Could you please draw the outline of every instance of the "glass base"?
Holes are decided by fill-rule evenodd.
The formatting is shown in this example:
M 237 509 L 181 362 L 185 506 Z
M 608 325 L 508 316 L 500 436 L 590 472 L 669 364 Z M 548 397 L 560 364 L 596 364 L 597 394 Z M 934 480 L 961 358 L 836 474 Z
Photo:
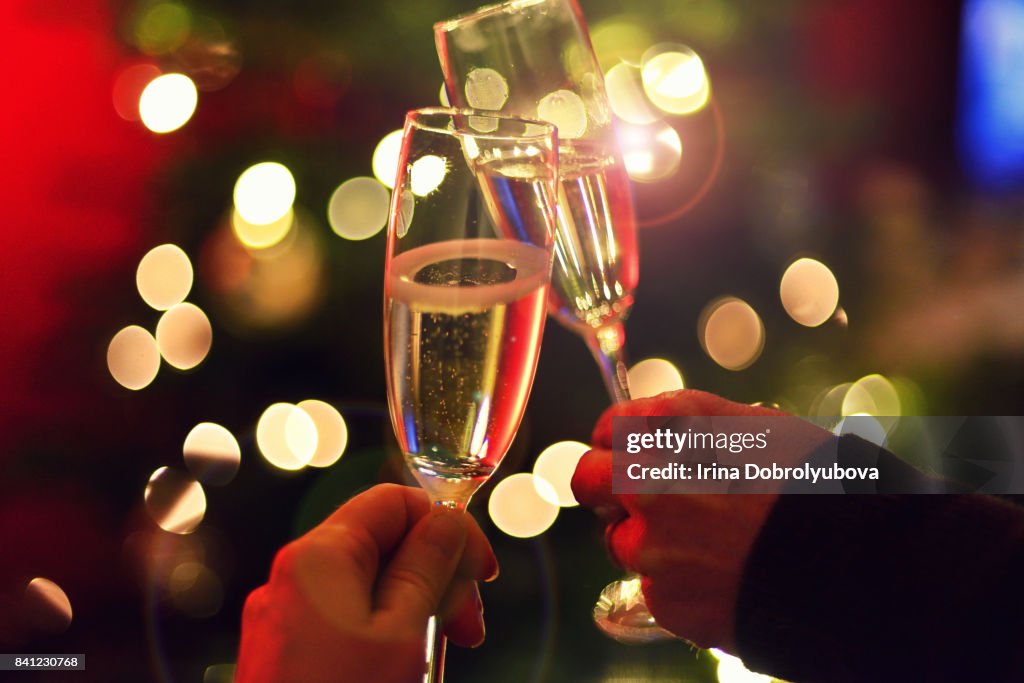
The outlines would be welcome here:
M 626 644 L 643 644 L 677 638 L 672 633 L 660 627 L 648 609 L 643 595 L 639 576 L 632 576 L 608 584 L 602 592 L 594 608 L 593 619 L 600 630 L 613 639 Z

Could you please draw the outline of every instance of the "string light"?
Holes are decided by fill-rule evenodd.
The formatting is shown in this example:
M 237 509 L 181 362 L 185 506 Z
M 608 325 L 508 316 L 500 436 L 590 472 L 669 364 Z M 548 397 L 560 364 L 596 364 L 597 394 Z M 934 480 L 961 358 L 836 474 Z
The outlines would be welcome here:
M 107 367 L 114 380 L 127 389 L 139 390 L 149 385 L 155 378 L 159 370 L 160 356 L 156 341 L 148 331 L 138 325 L 131 325 L 122 329 L 115 334 L 108 346 L 107 355 Z
M 633 399 L 656 396 L 665 392 L 680 390 L 684 388 L 684 383 L 681 373 L 670 361 L 659 358 L 650 358 L 639 362 L 629 369 L 628 378 L 630 394 Z
M 332 193 L 328 207 L 328 221 L 333 231 L 341 237 L 351 240 L 364 240 L 376 235 L 387 224 L 390 201 L 390 192 L 380 181 L 369 177 L 357 177 L 344 182 Z
M 488 512 L 493 523 L 503 532 L 513 537 L 526 538 L 537 536 L 547 530 L 555 522 L 560 509 L 558 505 L 549 501 L 559 500 L 558 494 L 548 482 L 529 473 L 518 473 L 499 481 L 492 492 L 488 502 Z M 546 492 L 542 495 L 538 492 L 542 490 Z
M 190 259 L 181 248 L 173 244 L 163 244 L 152 249 L 143 256 L 136 271 L 136 283 L 140 298 L 154 309 L 164 311 L 183 301 L 189 293 L 193 284 L 194 273 Z
M 394 188 L 396 180 L 400 156 L 403 132 L 401 128 L 389 133 L 382 138 L 375 148 L 372 158 L 372 169 L 375 177 L 388 188 Z
M 261 162 L 250 167 L 241 174 L 236 182 L 233 193 L 235 208 L 246 222 L 258 225 L 265 225 L 277 221 L 286 215 L 292 207 L 296 196 L 296 186 L 294 178 L 288 168 L 278 162 Z
M 190 303 L 182 303 L 174 306 L 162 315 L 156 327 L 156 343 L 161 355 L 166 362 L 177 369 L 188 370 L 198 365 L 208 354 L 212 341 L 212 329 L 209 319 L 201 309 Z
M 171 73 L 158 76 L 150 81 L 143 90 L 139 100 L 139 115 L 142 122 L 150 131 L 163 134 L 179 129 L 189 121 L 195 111 L 198 100 L 198 92 L 194 83 L 188 76 L 178 73 Z
M 571 488 L 571 480 L 580 459 L 591 448 L 586 444 L 574 441 L 561 441 L 549 446 L 538 456 L 533 468 L 534 482 L 537 494 L 549 503 L 563 507 L 573 507 L 578 505 Z

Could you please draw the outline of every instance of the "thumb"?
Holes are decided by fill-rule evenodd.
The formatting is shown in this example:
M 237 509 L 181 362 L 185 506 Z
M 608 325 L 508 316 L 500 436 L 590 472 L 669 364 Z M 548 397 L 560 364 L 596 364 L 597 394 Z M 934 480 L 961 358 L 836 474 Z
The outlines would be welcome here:
M 423 630 L 429 617 L 436 613 L 460 563 L 466 543 L 467 533 L 465 514 L 447 511 L 437 511 L 424 516 L 407 535 L 378 582 L 375 618 L 390 628 L 418 632 Z

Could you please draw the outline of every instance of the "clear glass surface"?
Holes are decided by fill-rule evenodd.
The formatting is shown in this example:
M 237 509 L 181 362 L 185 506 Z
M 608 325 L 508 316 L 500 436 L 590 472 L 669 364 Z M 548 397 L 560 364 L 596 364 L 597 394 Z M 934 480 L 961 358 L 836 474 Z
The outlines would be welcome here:
M 435 40 L 449 99 L 453 104 L 527 116 L 551 122 L 557 126 L 559 167 L 553 274 L 548 310 L 559 322 L 581 335 L 597 362 L 612 401 L 629 400 L 623 321 L 630 310 L 638 277 L 636 223 L 628 179 L 614 131 L 603 75 L 595 56 L 580 8 L 575 0 L 515 0 L 435 24 Z M 646 608 L 637 582 L 629 579 L 609 585 L 594 612 L 595 622 L 608 635 L 625 642 L 647 642 L 672 636 L 658 627 Z

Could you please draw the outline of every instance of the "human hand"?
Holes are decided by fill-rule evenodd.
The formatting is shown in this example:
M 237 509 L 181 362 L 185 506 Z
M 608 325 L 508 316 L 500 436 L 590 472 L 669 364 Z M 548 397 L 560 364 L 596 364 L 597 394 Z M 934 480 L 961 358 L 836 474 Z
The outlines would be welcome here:
M 621 416 L 695 415 L 700 416 L 784 416 L 782 411 L 732 402 L 717 396 L 689 389 L 613 405 L 600 417 L 592 436 L 593 449 L 580 460 L 572 481 L 574 495 L 581 504 L 591 507 L 607 521 L 606 542 L 613 558 L 625 567 L 640 574 L 646 603 L 660 626 L 702 647 L 718 647 L 727 651 L 735 651 L 735 608 L 743 569 L 755 541 L 776 500 L 777 494 L 695 495 L 612 495 L 612 417 Z M 832 435 L 814 425 L 793 420 L 791 433 L 773 436 L 773 441 L 795 454 L 809 454 Z
M 482 607 L 476 581 L 496 578 L 499 566 L 487 539 L 470 515 L 433 508 L 422 489 L 382 484 L 351 499 L 319 526 L 277 552 L 268 582 L 249 595 L 243 612 L 237 683 L 377 681 L 383 683 L 420 681 L 424 673 L 426 625 L 430 615 L 441 614 L 445 633 L 453 643 L 473 648 L 485 638 Z

